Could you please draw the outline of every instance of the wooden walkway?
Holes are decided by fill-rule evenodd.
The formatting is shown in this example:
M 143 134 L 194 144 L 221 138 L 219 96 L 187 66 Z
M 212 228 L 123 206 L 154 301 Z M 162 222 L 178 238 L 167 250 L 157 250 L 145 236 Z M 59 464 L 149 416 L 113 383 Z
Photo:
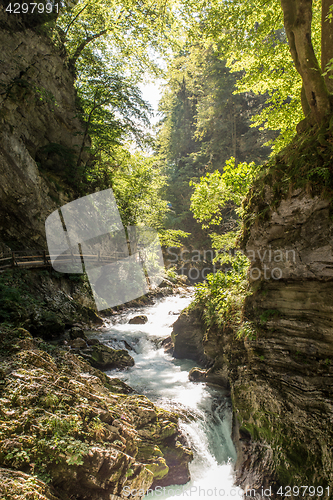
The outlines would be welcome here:
M 9 254 L 0 254 L 0 271 L 10 268 L 52 268 L 51 257 L 57 257 L 49 254 L 46 251 L 36 252 L 27 255 L 27 252 L 16 251 Z M 84 255 L 76 254 L 62 255 L 61 258 L 57 258 L 57 264 L 65 264 L 78 262 L 81 263 L 81 259 L 83 256 L 85 262 L 93 262 L 103 264 L 108 264 L 128 256 L 121 252 L 115 252 L 109 256 L 101 256 L 100 254 L 92 255 Z

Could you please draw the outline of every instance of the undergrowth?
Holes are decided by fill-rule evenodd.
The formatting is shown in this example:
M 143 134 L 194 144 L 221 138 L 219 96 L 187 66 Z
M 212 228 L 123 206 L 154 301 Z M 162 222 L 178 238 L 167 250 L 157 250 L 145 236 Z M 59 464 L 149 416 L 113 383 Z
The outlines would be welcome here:
M 250 292 L 247 280 L 247 270 L 249 266 L 249 262 L 246 256 L 241 252 L 236 252 L 234 256 L 230 256 L 230 268 L 224 272 L 220 269 L 214 274 L 208 274 L 206 282 L 195 285 L 195 294 L 194 305 L 200 308 L 207 328 L 215 326 L 223 328 L 228 327 L 232 327 L 235 332 L 239 332 L 241 327 L 241 316 L 244 299 Z

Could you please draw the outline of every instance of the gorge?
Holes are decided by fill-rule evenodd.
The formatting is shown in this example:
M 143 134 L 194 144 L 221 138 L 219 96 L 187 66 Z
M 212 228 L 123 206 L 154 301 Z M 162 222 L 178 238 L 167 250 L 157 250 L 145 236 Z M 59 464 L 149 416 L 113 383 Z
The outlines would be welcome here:
M 308 79 L 301 95 L 306 117 L 294 138 L 286 122 L 301 119 L 295 109 L 301 86 L 287 60 L 293 23 L 268 31 L 273 15 L 280 16 L 274 1 L 260 11 L 263 17 L 253 22 L 251 4 L 227 2 L 233 15 L 203 9 L 208 35 L 201 31 L 190 47 L 172 47 L 183 38 L 167 16 L 175 6 L 150 8 L 147 2 L 112 3 L 71 1 L 53 18 L 11 14 L 3 1 L 0 6 L 1 75 L 0 192 L 0 492 L 4 500 L 118 500 L 150 498 L 204 497 L 274 499 L 301 498 L 333 498 L 333 341 L 332 318 L 333 249 L 332 114 L 315 108 L 331 87 L 326 69 L 326 87 L 316 86 L 311 100 Z M 192 279 L 199 282 L 191 298 L 183 277 L 171 265 L 159 286 L 133 302 L 98 313 L 86 275 L 62 274 L 51 269 L 20 269 L 18 265 L 1 266 L 3 256 L 46 251 L 45 218 L 70 201 L 112 187 L 124 226 L 151 226 L 159 233 L 166 266 L 190 255 L 198 264 Z M 150 106 L 143 102 L 136 87 L 143 70 L 151 69 L 157 44 L 169 56 L 171 48 L 177 53 L 169 74 L 170 86 L 161 105 L 165 113 L 158 140 L 146 134 Z M 214 44 L 226 44 L 235 31 L 251 41 L 239 50 L 246 55 L 255 35 L 257 52 L 268 50 L 274 63 L 285 66 L 271 71 L 253 56 L 246 58 L 247 85 L 263 92 L 260 97 L 245 89 L 240 99 L 232 97 L 236 88 L 225 62 L 230 55 L 213 51 Z M 200 199 L 199 221 L 189 241 L 183 238 L 194 223 L 189 198 L 201 188 L 207 194 Z M 277 108 L 269 107 L 267 80 L 289 76 L 276 100 Z M 220 258 L 226 245 L 228 257 L 207 277 L 206 254 Z M 251 116 L 263 113 L 272 133 L 249 126 Z M 183 13 L 187 23 L 198 21 L 197 6 L 189 17 L 176 8 L 176 26 Z M 268 161 L 269 148 L 262 143 L 277 136 L 276 151 Z M 128 323 L 132 315 L 147 316 L 147 323 Z M 290 103 L 287 119 L 278 109 Z M 247 29 L 244 19 L 254 23 L 255 30 Z M 323 55 L 328 65 L 330 46 Z M 220 29 L 220 17 L 229 29 Z M 144 152 L 133 146 L 134 137 Z M 281 2 L 286 15 L 289 2 Z M 259 72 L 263 80 L 250 80 Z

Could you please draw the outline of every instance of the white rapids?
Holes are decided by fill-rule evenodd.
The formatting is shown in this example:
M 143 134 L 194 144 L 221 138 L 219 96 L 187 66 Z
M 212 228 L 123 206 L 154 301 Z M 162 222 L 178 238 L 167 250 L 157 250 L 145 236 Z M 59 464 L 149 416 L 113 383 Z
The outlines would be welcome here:
M 161 487 L 147 494 L 144 499 L 159 499 L 163 500 L 184 499 L 200 500 L 205 498 L 232 500 L 244 498 L 244 492 L 234 485 L 233 464 L 236 458 L 236 452 L 231 437 L 231 424 L 232 414 L 230 400 L 219 390 L 209 387 L 202 383 L 194 383 L 188 380 L 188 372 L 196 364 L 189 360 L 175 360 L 170 354 L 166 354 L 160 346 L 161 340 L 169 336 L 172 330 L 172 326 L 179 314 L 191 301 L 191 297 L 172 296 L 162 299 L 154 305 L 138 310 L 131 310 L 120 316 L 117 323 L 104 328 L 99 336 L 100 341 L 111 347 L 122 348 L 133 348 L 129 352 L 135 361 L 135 366 L 124 371 L 111 371 L 108 375 L 120 377 L 138 393 L 146 395 L 151 401 L 160 406 L 185 415 L 191 414 L 195 419 L 181 419 L 180 426 L 187 438 L 190 446 L 194 453 L 194 459 L 190 465 L 191 481 L 184 485 Z M 141 325 L 127 324 L 130 317 L 144 313 L 148 318 L 148 323 Z

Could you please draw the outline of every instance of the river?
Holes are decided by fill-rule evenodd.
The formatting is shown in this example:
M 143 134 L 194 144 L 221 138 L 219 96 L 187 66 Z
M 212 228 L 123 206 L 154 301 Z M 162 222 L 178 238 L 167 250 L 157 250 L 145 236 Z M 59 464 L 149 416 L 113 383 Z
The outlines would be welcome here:
M 191 481 L 183 486 L 169 486 L 148 494 L 145 499 L 159 499 L 166 500 L 185 498 L 196 500 L 207 498 L 234 499 L 244 498 L 242 490 L 234 486 L 233 471 L 233 464 L 236 458 L 236 453 L 231 437 L 231 427 L 232 413 L 230 400 L 218 390 L 201 383 L 189 382 L 188 372 L 196 364 L 189 360 L 175 360 L 170 354 L 166 354 L 160 346 L 161 340 L 169 336 L 177 316 L 191 301 L 190 297 L 173 296 L 159 300 L 156 304 L 137 311 L 131 310 L 119 316 L 115 324 L 111 324 L 101 332 L 99 339 L 109 347 L 126 348 L 125 341 L 135 350 L 129 352 L 135 360 L 135 366 L 122 372 L 110 371 L 109 376 L 117 376 L 126 382 L 137 392 L 145 395 L 157 405 L 184 415 L 190 414 L 195 417 L 191 422 L 188 418 L 181 419 L 180 426 L 187 437 L 194 454 L 194 459 L 190 465 Z M 130 325 L 127 320 L 137 314 L 145 314 L 149 321 L 143 325 Z

